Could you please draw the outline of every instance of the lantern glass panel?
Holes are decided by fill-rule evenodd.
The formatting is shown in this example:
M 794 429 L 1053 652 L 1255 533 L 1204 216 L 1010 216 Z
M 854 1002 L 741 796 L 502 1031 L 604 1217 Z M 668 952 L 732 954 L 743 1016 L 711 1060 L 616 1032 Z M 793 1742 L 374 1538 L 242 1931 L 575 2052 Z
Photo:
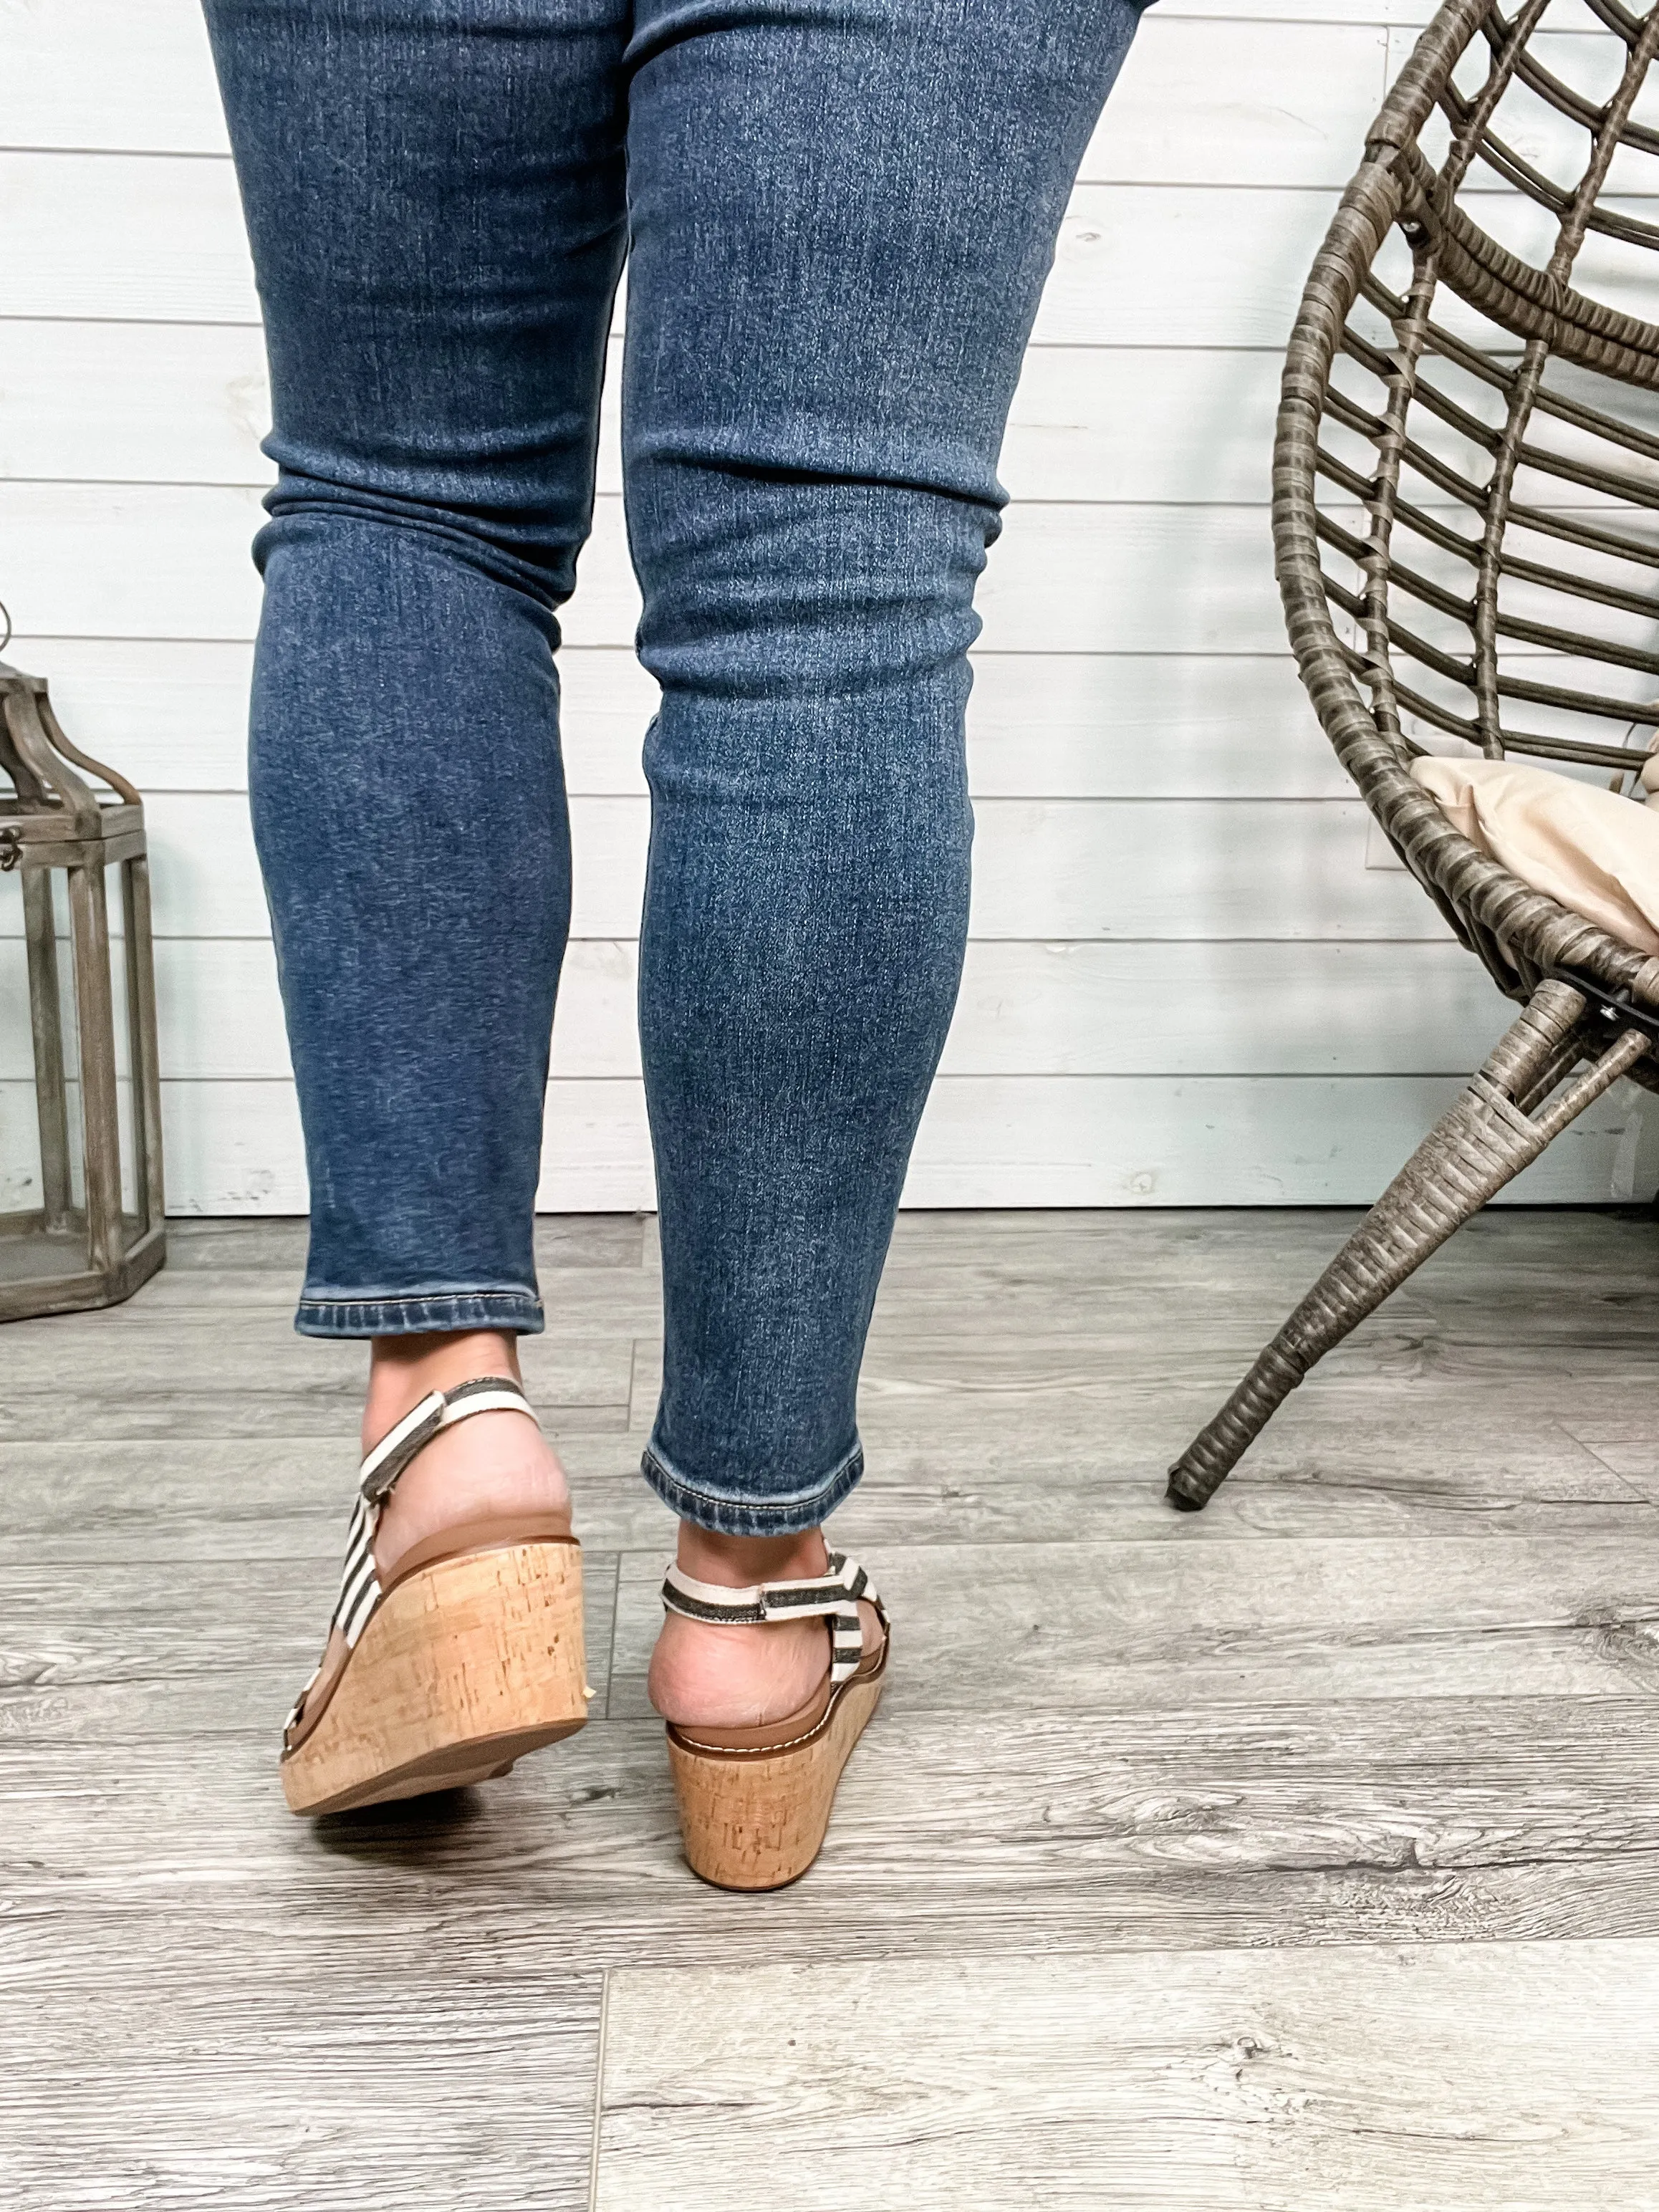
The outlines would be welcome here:
M 83 1272 L 92 1264 L 84 1210 L 83 1146 L 73 963 L 69 955 L 67 889 L 58 872 L 0 872 L 0 1287 Z M 53 940 L 50 965 L 57 990 L 42 989 L 38 963 L 32 982 L 27 926 L 30 902 L 39 921 L 50 914 Z M 43 1092 L 40 1060 L 42 1050 L 62 1071 L 61 1093 L 54 1086 L 50 1067 Z
M 15 874 L 0 874 L 0 1219 L 40 1207 L 41 1191 L 38 1121 L 35 1108 L 35 1073 L 21 880 Z
M 112 864 L 105 870 L 106 896 L 110 923 L 111 1000 L 114 1013 L 115 1052 L 118 1089 L 122 1209 L 135 1233 L 141 1226 L 142 1200 L 138 1157 L 139 1148 L 134 1118 L 134 1035 L 124 893 L 125 864 Z

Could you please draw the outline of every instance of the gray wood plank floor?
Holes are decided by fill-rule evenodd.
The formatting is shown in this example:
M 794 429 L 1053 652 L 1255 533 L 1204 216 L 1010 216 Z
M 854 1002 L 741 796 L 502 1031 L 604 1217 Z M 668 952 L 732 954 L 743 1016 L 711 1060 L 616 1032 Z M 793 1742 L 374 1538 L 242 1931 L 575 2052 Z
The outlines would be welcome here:
M 360 1349 L 299 1343 L 289 1329 L 301 1224 L 177 1223 L 168 1269 L 126 1307 L 0 1334 L 0 2207 L 503 2211 L 822 2212 L 1167 2205 L 1188 2212 L 1659 2207 L 1659 1433 L 1650 1413 L 1659 1317 L 1659 1226 L 1627 1213 L 1494 1212 L 1470 1226 L 1314 1376 L 1203 1516 L 1168 1510 L 1162 1472 L 1346 1231 L 1339 1212 L 905 1216 L 872 1332 L 862 1412 L 871 1473 L 836 1525 L 878 1573 L 897 1620 L 891 1692 L 846 1781 L 829 1849 L 808 1880 L 769 1900 L 709 1892 L 679 1862 L 661 1741 L 642 1691 L 670 1522 L 635 1473 L 660 1358 L 653 1224 L 616 1218 L 544 1221 L 539 1254 L 553 1326 L 526 1348 L 527 1376 L 572 1471 L 586 1550 L 593 1723 L 494 1788 L 307 1826 L 285 1815 L 273 1770 L 276 1727 L 317 1652 L 350 1493 Z

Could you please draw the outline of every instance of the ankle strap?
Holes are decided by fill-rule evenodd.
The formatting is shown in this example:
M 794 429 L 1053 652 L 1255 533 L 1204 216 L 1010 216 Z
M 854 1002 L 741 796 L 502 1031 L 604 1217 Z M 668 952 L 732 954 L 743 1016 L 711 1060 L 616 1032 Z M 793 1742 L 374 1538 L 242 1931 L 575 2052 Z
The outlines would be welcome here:
M 661 1593 L 665 1609 L 696 1620 L 720 1625 L 757 1625 L 793 1618 L 824 1616 L 830 1626 L 832 1644 L 831 1683 L 835 1686 L 853 1677 L 862 1657 L 863 1642 L 858 1605 L 860 1600 L 872 1603 L 885 1626 L 886 1613 L 866 1570 L 849 1556 L 831 1551 L 824 1576 L 738 1588 L 707 1583 L 690 1576 L 672 1563 L 666 1571 Z
M 392 1428 L 362 1461 L 359 1493 L 349 1528 L 346 1555 L 331 1626 L 339 1629 L 349 1648 L 355 1645 L 381 1595 L 374 1566 L 373 1544 L 384 1503 L 415 1455 L 442 1429 L 477 1413 L 510 1410 L 537 1418 L 521 1388 L 507 1377 L 492 1376 L 471 1379 L 447 1392 L 432 1392 Z M 289 1726 L 304 1706 L 303 1692 Z
M 439 1431 L 475 1414 L 499 1411 L 519 1412 L 536 1421 L 535 1413 L 521 1388 L 508 1377 L 493 1376 L 471 1379 L 446 1392 L 434 1390 L 387 1432 L 364 1458 L 360 1468 L 360 1495 L 373 1506 L 382 1504 L 410 1462 Z

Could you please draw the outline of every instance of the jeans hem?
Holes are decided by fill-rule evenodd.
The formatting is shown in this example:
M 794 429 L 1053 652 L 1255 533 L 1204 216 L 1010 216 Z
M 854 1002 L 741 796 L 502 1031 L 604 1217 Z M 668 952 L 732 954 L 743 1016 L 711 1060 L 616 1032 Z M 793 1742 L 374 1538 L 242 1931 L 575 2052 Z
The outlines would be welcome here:
M 305 1336 L 354 1339 L 469 1330 L 489 1330 L 517 1334 L 540 1334 L 545 1326 L 542 1302 L 532 1291 L 514 1288 L 494 1290 L 459 1290 L 355 1298 L 302 1296 L 295 1316 L 295 1331 Z
M 673 1473 L 653 1441 L 641 1455 L 641 1472 L 649 1487 L 677 1516 L 716 1534 L 737 1536 L 767 1536 L 793 1534 L 815 1527 L 849 1495 L 864 1474 L 862 1444 L 857 1444 L 822 1483 L 807 1493 L 776 1499 L 736 1497 L 693 1487 Z

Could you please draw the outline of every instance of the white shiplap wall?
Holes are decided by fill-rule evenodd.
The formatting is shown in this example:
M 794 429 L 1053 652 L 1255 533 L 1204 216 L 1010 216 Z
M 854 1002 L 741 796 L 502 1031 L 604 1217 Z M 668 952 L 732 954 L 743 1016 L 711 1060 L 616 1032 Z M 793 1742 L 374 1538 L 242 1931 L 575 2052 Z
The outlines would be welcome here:
M 1304 276 L 1374 109 L 1429 9 L 1407 0 L 1167 0 L 1146 20 L 1069 212 L 1003 460 L 1014 504 L 984 584 L 971 745 L 980 838 L 967 985 L 908 1191 L 911 1204 L 1170 1204 L 1356 1201 L 1373 1195 L 1503 1024 L 1503 1006 L 1404 874 L 1367 864 L 1366 825 L 1293 678 L 1273 589 L 1266 499 L 1278 360 Z M 0 587 L 18 629 L 10 659 L 47 673 L 71 733 L 115 760 L 151 794 L 171 1205 L 185 1212 L 302 1210 L 304 1165 L 243 788 L 244 703 L 258 587 L 246 554 L 269 468 L 257 450 L 266 404 L 255 296 L 195 0 L 1 0 Z M 630 658 L 636 599 L 623 548 L 613 428 L 564 660 L 577 869 L 575 928 L 556 1037 L 544 1204 L 606 1209 L 651 1202 L 631 1000 L 647 813 L 637 754 L 653 690 Z M 1637 1095 L 1621 1091 L 1525 1179 L 1522 1196 L 1593 1200 L 1650 1188 Z M 16 959 L 0 961 L 0 1180 L 29 1102 Z

